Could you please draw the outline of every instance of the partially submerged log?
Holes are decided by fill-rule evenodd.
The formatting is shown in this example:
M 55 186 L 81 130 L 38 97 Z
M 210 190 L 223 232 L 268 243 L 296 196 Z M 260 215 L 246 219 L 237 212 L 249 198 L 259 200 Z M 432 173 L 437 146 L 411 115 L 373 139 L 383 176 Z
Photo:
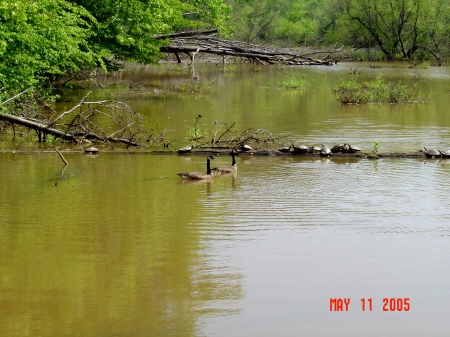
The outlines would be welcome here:
M 257 63 L 264 64 L 306 65 L 335 65 L 338 59 L 331 56 L 340 52 L 340 49 L 316 52 L 299 55 L 286 50 L 277 50 L 277 49 L 239 41 L 235 41 L 207 35 L 217 32 L 217 30 L 208 30 L 210 31 L 189 32 L 165 35 L 166 36 L 158 36 L 159 39 L 168 38 L 173 42 L 170 45 L 161 47 L 160 51 L 166 53 L 174 53 L 179 63 L 181 62 L 179 54 L 184 53 L 188 54 L 194 64 L 196 53 L 202 53 L 213 54 L 221 56 L 225 59 L 225 56 L 239 57 L 250 60 Z M 310 56 L 316 54 L 325 56 L 321 59 L 315 59 Z

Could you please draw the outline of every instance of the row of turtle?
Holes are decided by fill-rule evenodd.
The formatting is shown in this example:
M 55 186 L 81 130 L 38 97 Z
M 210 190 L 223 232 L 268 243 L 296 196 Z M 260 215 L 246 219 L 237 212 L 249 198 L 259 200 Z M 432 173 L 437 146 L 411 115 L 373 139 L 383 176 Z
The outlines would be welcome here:
M 294 144 L 288 147 L 284 147 L 279 149 L 280 152 L 294 154 L 292 155 L 303 154 L 319 154 L 322 156 L 329 156 L 335 153 L 345 153 L 354 154 L 362 151 L 358 146 L 352 146 L 347 143 L 343 144 L 334 144 L 331 148 L 325 145 L 321 144 L 321 146 L 294 145 Z
M 283 153 L 288 153 L 293 155 L 310 154 L 319 154 L 322 156 L 330 156 L 337 153 L 349 154 L 353 154 L 361 152 L 361 148 L 346 143 L 344 144 L 334 144 L 331 148 L 325 145 L 321 144 L 321 146 L 313 145 L 315 146 L 299 145 L 292 145 L 280 148 L 277 150 Z M 438 157 L 443 158 L 450 158 L 450 150 L 442 150 L 428 149 L 424 146 L 424 150 L 420 150 L 429 158 L 434 158 Z M 252 150 L 251 146 L 244 145 L 231 152 L 233 157 L 235 152 L 244 151 L 244 152 Z M 180 148 L 177 152 L 181 154 L 192 152 L 193 146 L 185 146 L 187 147 Z

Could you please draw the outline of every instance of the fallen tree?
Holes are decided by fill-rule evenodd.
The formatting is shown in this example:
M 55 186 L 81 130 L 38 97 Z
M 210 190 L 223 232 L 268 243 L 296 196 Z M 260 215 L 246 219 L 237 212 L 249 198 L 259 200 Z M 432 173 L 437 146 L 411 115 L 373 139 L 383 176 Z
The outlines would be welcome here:
M 160 48 L 161 52 L 174 54 L 178 62 L 181 63 L 180 54 L 184 53 L 188 55 L 193 64 L 195 61 L 195 56 L 199 53 L 215 54 L 221 56 L 225 64 L 227 56 L 239 57 L 261 64 L 309 65 L 335 65 L 338 59 L 336 56 L 341 50 L 340 48 L 327 51 L 317 51 L 299 55 L 285 49 L 276 50 L 278 49 L 244 42 L 225 39 L 209 35 L 217 32 L 217 30 L 213 30 L 179 33 L 156 36 L 159 39 L 171 39 L 171 44 Z M 312 55 L 319 55 L 324 56 L 321 58 L 313 58 Z
M 84 101 L 91 92 L 89 92 L 78 104 L 68 111 L 64 112 L 52 120 L 44 120 L 38 119 L 28 116 L 21 116 L 5 113 L 0 113 L 0 120 L 8 122 L 14 125 L 20 125 L 36 131 L 39 141 L 45 141 L 47 135 L 73 142 L 82 143 L 85 139 L 105 142 L 122 143 L 128 146 L 137 146 L 139 145 L 135 138 L 140 132 L 141 116 L 129 106 L 122 102 L 108 100 L 88 102 Z M 0 107 L 20 95 L 20 94 L 0 103 Z M 23 94 L 30 89 L 20 93 Z

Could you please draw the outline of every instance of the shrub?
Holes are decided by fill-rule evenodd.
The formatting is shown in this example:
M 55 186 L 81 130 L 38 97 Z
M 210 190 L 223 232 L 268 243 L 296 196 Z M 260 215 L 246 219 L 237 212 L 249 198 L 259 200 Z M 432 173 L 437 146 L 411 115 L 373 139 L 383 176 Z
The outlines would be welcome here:
M 400 81 L 396 82 L 385 82 L 379 74 L 374 81 L 359 82 L 357 76 L 355 76 L 349 81 L 342 83 L 334 88 L 333 92 L 338 100 L 343 104 L 356 104 L 379 103 L 389 103 L 394 104 L 419 102 L 424 100 L 424 95 L 418 91 L 416 84 L 412 88 L 402 85 Z

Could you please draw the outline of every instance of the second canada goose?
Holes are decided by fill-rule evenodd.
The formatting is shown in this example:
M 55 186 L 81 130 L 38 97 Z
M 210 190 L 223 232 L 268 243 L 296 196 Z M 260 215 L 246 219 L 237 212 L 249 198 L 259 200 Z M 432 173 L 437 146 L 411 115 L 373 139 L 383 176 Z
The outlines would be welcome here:
M 217 171 L 218 171 L 221 173 L 230 173 L 237 172 L 237 165 L 235 159 L 234 152 L 234 148 L 231 152 L 232 159 L 232 163 L 231 166 L 221 166 L 217 167 Z
M 198 180 L 205 180 L 212 179 L 210 163 L 210 159 L 211 160 L 215 158 L 211 156 L 208 156 L 207 159 L 207 169 L 206 174 L 201 172 L 192 172 L 178 173 L 177 175 L 181 177 L 182 178 Z

